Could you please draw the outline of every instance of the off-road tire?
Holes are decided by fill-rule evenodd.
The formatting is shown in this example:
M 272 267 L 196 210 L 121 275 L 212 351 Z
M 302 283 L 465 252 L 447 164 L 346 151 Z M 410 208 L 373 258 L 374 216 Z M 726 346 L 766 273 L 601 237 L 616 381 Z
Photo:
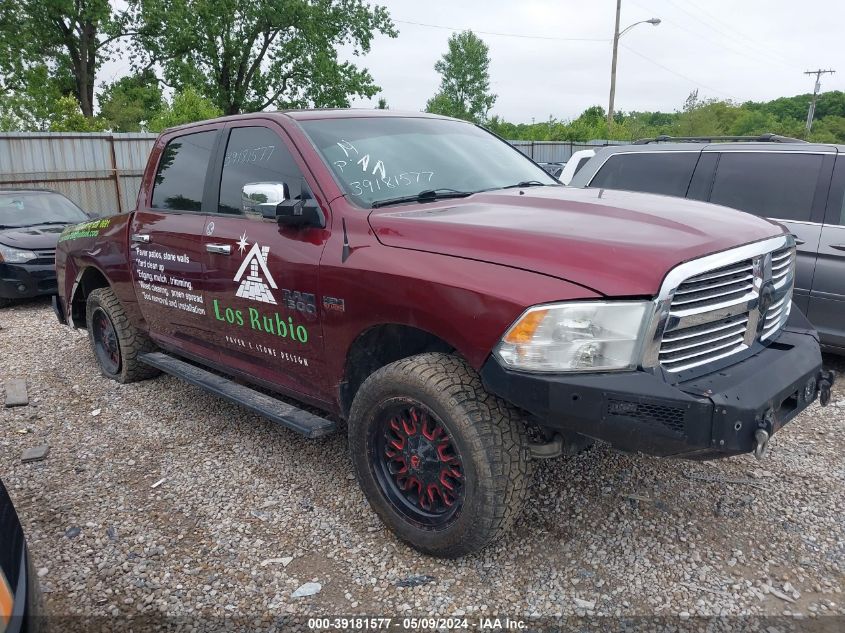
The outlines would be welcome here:
M 14 304 L 16 300 L 12 299 L 4 298 L 0 297 L 0 308 L 3 308 L 8 307 Z
M 378 370 L 366 379 L 355 396 L 348 423 L 349 445 L 353 464 L 358 481 L 372 507 L 386 525 L 402 540 L 421 552 L 438 557 L 454 558 L 480 550 L 506 533 L 520 514 L 531 478 L 531 465 L 524 422 L 518 410 L 484 390 L 477 372 L 458 356 L 442 353 L 426 353 L 397 361 Z M 448 525 L 432 527 L 413 522 L 399 512 L 386 495 L 378 480 L 371 436 L 382 406 L 396 398 L 409 398 L 421 403 L 441 419 L 461 455 L 465 475 L 463 497 L 460 510 Z
M 139 361 L 138 356 L 142 354 L 155 351 L 156 347 L 146 334 L 137 329 L 131 322 L 124 308 L 111 288 L 100 288 L 91 292 L 86 301 L 86 323 L 93 352 L 103 375 L 121 383 L 129 383 L 149 379 L 159 375 L 160 371 Z M 108 371 L 99 360 L 95 341 L 92 317 L 100 308 L 108 317 L 116 333 L 120 352 L 120 362 L 117 371 Z

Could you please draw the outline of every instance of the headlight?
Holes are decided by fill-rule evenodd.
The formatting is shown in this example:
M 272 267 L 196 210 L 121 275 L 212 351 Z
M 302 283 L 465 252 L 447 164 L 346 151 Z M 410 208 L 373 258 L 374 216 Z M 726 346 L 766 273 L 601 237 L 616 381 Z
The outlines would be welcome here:
M 24 263 L 32 260 L 38 257 L 36 253 L 29 251 L 17 249 L 1 244 L 0 245 L 0 262 L 15 263 Z
M 635 368 L 638 363 L 646 318 L 652 302 L 592 302 L 582 301 L 539 306 L 529 309 L 512 325 L 495 349 L 495 353 L 506 367 L 528 371 L 556 372 L 621 370 Z

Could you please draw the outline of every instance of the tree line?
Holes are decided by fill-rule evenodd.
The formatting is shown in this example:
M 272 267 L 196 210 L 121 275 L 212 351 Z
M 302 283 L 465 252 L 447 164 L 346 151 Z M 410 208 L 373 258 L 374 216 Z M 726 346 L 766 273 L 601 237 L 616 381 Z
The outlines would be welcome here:
M 395 37 L 399 34 L 386 8 L 360 0 L 128 0 L 120 7 L 107 0 L 0 0 L 0 130 L 103 131 L 157 131 L 177 124 L 223 115 L 272 109 L 312 107 L 348 107 L 353 98 L 372 98 L 381 91 L 368 70 L 338 57 L 340 46 L 356 57 L 367 54 L 376 35 Z M 745 104 L 702 98 L 694 91 L 677 112 L 618 112 L 609 127 L 602 106 L 592 106 L 570 121 L 551 116 L 543 122 L 512 123 L 490 113 L 498 97 L 490 91 L 490 47 L 470 30 L 450 36 L 447 50 L 434 66 L 442 80 L 436 93 L 425 105 L 424 110 L 477 122 L 508 139 L 547 141 L 627 140 L 655 136 L 754 135 L 770 132 L 802 138 L 810 94 Z M 810 141 L 845 143 L 845 92 L 830 92 L 820 95 Z M 130 74 L 116 78 L 103 78 L 103 67 L 129 57 Z M 389 107 L 383 95 L 378 101 L 379 109 Z
M 512 124 L 494 115 L 485 124 L 499 135 L 509 139 L 544 141 L 584 141 L 596 139 L 633 140 L 663 135 L 680 136 L 756 136 L 767 132 L 824 143 L 845 143 L 845 92 L 833 91 L 821 94 L 818 98 L 813 126 L 809 135 L 804 135 L 808 108 L 812 95 L 808 94 L 780 98 L 766 102 L 747 102 L 739 104 L 730 101 L 700 98 L 695 90 L 679 110 L 672 112 L 620 112 L 615 114 L 613 124 L 608 128 L 605 109 L 599 106 L 590 107 L 573 120 L 562 120 L 551 117 L 545 121 L 528 124 Z
M 107 0 L 0 0 L 0 129 L 39 130 L 120 131 L 157 130 L 174 123 L 268 108 L 345 107 L 353 97 L 372 98 L 379 90 L 368 70 L 338 57 L 340 46 L 356 57 L 367 54 L 376 33 L 394 37 L 398 34 L 386 8 L 360 0 L 129 0 L 121 7 Z M 100 72 L 107 63 L 119 61 L 128 55 L 132 74 L 104 82 Z M 174 97 L 165 99 L 165 87 Z

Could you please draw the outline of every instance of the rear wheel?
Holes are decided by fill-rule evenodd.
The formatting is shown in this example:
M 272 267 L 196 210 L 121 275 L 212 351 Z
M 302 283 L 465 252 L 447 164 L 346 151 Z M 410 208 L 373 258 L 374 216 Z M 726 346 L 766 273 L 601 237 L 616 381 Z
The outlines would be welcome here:
M 349 443 L 356 475 L 373 509 L 398 537 L 424 553 L 445 557 L 456 557 L 477 551 L 504 534 L 520 512 L 528 485 L 530 464 L 524 425 L 519 412 L 483 389 L 479 377 L 471 367 L 454 355 L 431 353 L 408 358 L 383 367 L 368 378 L 357 392 L 349 418 Z
M 132 325 L 122 305 L 110 288 L 101 288 L 91 292 L 87 299 L 86 308 L 87 329 L 94 354 L 103 375 L 122 383 L 134 382 L 150 378 L 160 374 L 158 370 L 142 363 L 138 359 L 138 355 L 155 350 L 155 346 L 145 334 Z

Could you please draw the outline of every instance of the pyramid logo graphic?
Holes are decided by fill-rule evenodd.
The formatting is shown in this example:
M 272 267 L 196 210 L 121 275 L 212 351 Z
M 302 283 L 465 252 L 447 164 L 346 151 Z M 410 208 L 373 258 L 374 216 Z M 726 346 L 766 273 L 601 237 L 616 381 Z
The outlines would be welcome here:
M 256 242 L 248 253 L 237 272 L 234 281 L 241 282 L 235 296 L 271 304 L 277 304 L 270 289 L 277 289 L 277 286 L 267 266 L 267 259 L 269 252 L 269 247 L 260 247 Z

